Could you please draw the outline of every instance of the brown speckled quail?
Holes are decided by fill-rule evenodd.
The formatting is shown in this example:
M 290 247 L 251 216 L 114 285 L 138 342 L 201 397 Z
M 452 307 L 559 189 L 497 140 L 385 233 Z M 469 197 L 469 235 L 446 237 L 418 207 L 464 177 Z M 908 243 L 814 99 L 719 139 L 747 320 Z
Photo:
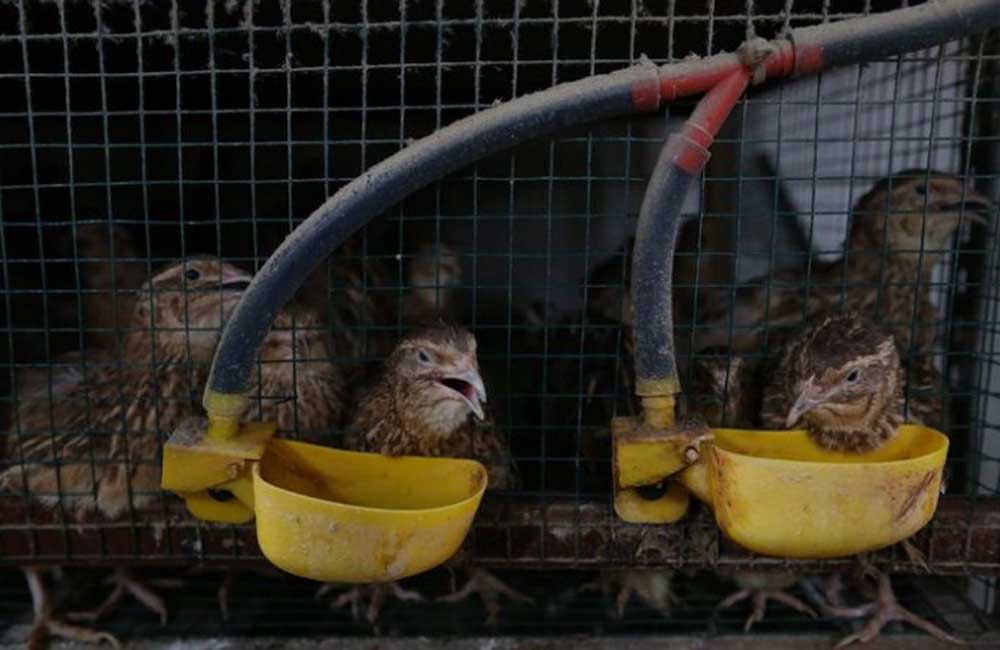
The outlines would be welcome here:
M 212 259 L 192 259 L 168 267 L 145 284 L 137 297 L 123 345 L 125 351 L 120 363 L 106 362 L 82 372 L 68 372 L 52 382 L 30 380 L 24 385 L 30 390 L 20 396 L 16 419 L 17 431 L 7 432 L 6 467 L 0 474 L 0 488 L 24 493 L 45 507 L 56 508 L 70 516 L 82 516 L 95 511 L 108 520 L 119 519 L 131 509 L 139 509 L 160 493 L 160 443 L 197 402 L 224 321 L 251 280 L 244 271 Z M 56 621 L 38 570 L 25 568 L 35 601 L 36 618 L 33 639 L 48 634 L 83 640 L 108 639 L 107 635 Z M 121 568 L 114 573 L 115 590 L 96 611 L 78 617 L 90 621 L 108 611 L 128 592 L 165 619 L 166 609 L 159 597 Z
M 892 439 L 904 418 L 903 407 L 904 379 L 899 355 L 893 335 L 855 312 L 824 314 L 787 345 L 765 389 L 761 418 L 764 427 L 782 429 L 804 426 L 818 444 L 828 449 L 859 453 L 876 449 Z
M 780 348 L 787 331 L 820 312 L 831 309 L 857 311 L 886 325 L 895 336 L 897 345 L 908 357 L 910 350 L 925 351 L 934 344 L 938 333 L 938 318 L 930 299 L 931 274 L 936 264 L 943 258 L 962 220 L 983 222 L 982 214 L 994 208 L 987 198 L 965 187 L 962 180 L 951 175 L 923 170 L 907 170 L 878 181 L 854 206 L 843 258 L 830 262 L 812 260 L 808 275 L 799 269 L 781 271 L 737 288 L 735 305 L 730 304 L 729 289 L 721 289 L 715 299 L 704 300 L 695 349 L 723 345 L 742 351 L 758 351 L 766 327 L 769 348 Z
M 759 359 L 738 355 L 725 348 L 719 347 L 700 351 L 688 364 L 689 372 L 681 374 L 684 387 L 686 413 L 704 420 L 710 427 L 741 428 L 753 428 L 758 420 L 761 407 L 762 394 L 758 375 Z
M 765 390 L 762 420 L 765 427 L 778 428 L 805 427 L 818 445 L 828 449 L 859 453 L 875 450 L 894 438 L 898 427 L 905 421 L 920 422 L 915 416 L 921 409 L 911 409 L 907 417 L 903 395 L 905 378 L 894 336 L 856 312 L 825 313 L 788 344 Z M 958 643 L 962 641 L 902 607 L 894 597 L 889 575 L 879 574 L 876 601 L 856 608 L 830 607 L 831 613 L 844 616 L 871 616 L 862 630 L 844 639 L 840 646 L 856 641 L 867 642 L 877 637 L 886 623 L 896 620 L 908 622 L 941 640 Z M 910 404 L 920 403 L 911 396 Z
M 277 423 L 277 436 L 319 444 L 330 444 L 334 433 L 341 428 L 347 405 L 347 388 L 342 364 L 333 363 L 329 349 L 330 336 L 326 326 L 314 311 L 292 304 L 279 311 L 258 353 L 258 363 L 249 392 L 250 405 L 243 417 L 244 421 L 263 421 Z M 217 592 L 218 603 L 224 620 L 229 618 L 229 597 L 241 571 L 227 568 Z M 214 570 L 197 567 L 190 572 L 200 574 Z M 272 576 L 274 571 L 260 568 L 257 573 Z
M 332 433 L 341 425 L 346 409 L 346 388 L 341 366 L 332 362 L 328 347 L 329 333 L 317 314 L 310 310 L 293 306 L 280 310 L 258 353 L 259 372 L 250 391 L 252 405 L 244 418 L 249 419 L 276 422 L 279 436 L 319 443 L 329 442 Z
M 458 326 L 440 325 L 420 330 L 404 337 L 387 360 L 382 377 L 361 402 L 344 442 L 349 449 L 395 455 L 442 456 L 472 458 L 486 465 L 490 489 L 515 489 L 519 484 L 519 477 L 502 431 L 485 415 L 486 390 L 480 375 L 476 352 L 476 341 L 472 334 Z M 493 621 L 499 612 L 499 594 L 526 602 L 531 602 L 484 569 L 468 569 L 469 579 L 465 587 L 440 600 L 452 602 L 479 593 Z M 336 607 L 350 603 L 356 612 L 362 598 L 369 596 L 372 600 L 367 612 L 368 621 L 374 622 L 386 595 L 391 594 L 403 600 L 418 600 L 419 595 L 392 584 L 356 586 L 333 602 Z M 454 566 L 463 560 L 457 556 L 448 563 Z
M 760 360 L 736 355 L 722 347 L 702 351 L 692 362 L 686 389 L 688 415 L 701 418 L 711 427 L 738 428 L 750 429 L 756 427 L 761 408 Z M 759 571 L 732 568 L 716 570 L 717 574 L 736 583 L 738 589 L 719 603 L 720 608 L 730 607 L 748 599 L 752 601 L 753 608 L 744 625 L 744 630 L 749 631 L 755 623 L 763 620 L 769 600 L 779 602 L 815 618 L 816 612 L 801 600 L 786 591 L 798 582 L 799 576 L 793 573 L 778 571 Z
M 331 358 L 351 367 L 352 371 L 347 378 L 349 385 L 367 384 L 374 374 L 375 360 L 386 357 L 391 351 L 396 338 L 399 311 L 398 290 L 390 280 L 392 274 L 383 257 L 366 254 L 366 237 L 362 232 L 351 237 L 335 251 L 321 267 L 309 275 L 297 295 L 296 304 L 314 313 L 328 327 L 331 334 Z
M 407 272 L 407 285 L 403 306 L 402 319 L 405 325 L 420 326 L 440 320 L 451 322 L 460 319 L 462 310 L 460 291 L 463 279 L 461 259 L 456 249 L 445 243 L 421 246 L 409 261 Z

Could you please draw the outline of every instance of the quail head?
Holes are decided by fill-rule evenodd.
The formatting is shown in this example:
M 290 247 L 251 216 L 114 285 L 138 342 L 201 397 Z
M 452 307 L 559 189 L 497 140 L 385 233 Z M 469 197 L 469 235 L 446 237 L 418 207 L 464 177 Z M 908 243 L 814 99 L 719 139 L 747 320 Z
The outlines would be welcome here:
M 743 351 L 756 350 L 761 344 L 762 335 L 766 330 L 770 347 L 782 347 L 789 329 L 825 310 L 855 310 L 888 326 L 902 351 L 928 351 L 938 335 L 936 311 L 930 299 L 931 273 L 946 252 L 961 222 L 984 222 L 984 215 L 994 210 L 990 200 L 967 187 L 961 179 L 950 175 L 922 170 L 907 170 L 881 180 L 855 204 L 843 258 L 834 262 L 811 261 L 808 276 L 799 269 L 784 270 L 756 280 L 736 289 L 736 304 L 730 305 L 728 288 L 715 300 L 704 300 L 696 349 L 717 345 L 732 345 Z
M 462 266 L 460 256 L 453 247 L 443 243 L 438 245 L 430 245 L 420 248 L 410 261 L 407 274 L 408 282 L 407 293 L 403 307 L 403 322 L 414 326 L 422 325 L 442 319 L 451 320 L 461 317 L 461 300 L 459 293 L 463 278 Z
M 486 389 L 479 372 L 475 338 L 466 330 L 451 325 L 424 329 L 407 337 L 399 343 L 386 362 L 382 379 L 362 402 L 349 434 L 348 447 L 394 455 L 470 455 L 471 449 L 466 449 L 466 454 L 456 454 L 456 446 L 475 431 L 474 420 L 485 419 Z
M 993 210 L 993 203 L 980 193 L 968 188 L 962 180 L 952 175 L 934 171 L 910 169 L 879 180 L 867 193 L 860 198 L 852 211 L 853 220 L 848 238 L 848 249 L 852 251 L 867 251 L 879 258 L 888 254 L 888 260 L 905 260 L 914 271 L 922 264 L 932 266 L 947 252 L 952 238 L 962 222 L 985 223 L 985 216 Z
M 193 258 L 170 266 L 143 285 L 137 296 L 128 333 L 134 350 L 148 355 L 151 350 L 168 354 L 172 358 L 183 358 L 202 363 L 211 362 L 224 324 L 235 308 L 252 278 L 246 271 L 213 258 Z
M 856 312 L 843 312 L 823 315 L 788 345 L 770 382 L 765 388 L 762 418 L 764 426 L 772 428 L 791 428 L 801 424 L 807 428 L 816 442 L 826 448 L 845 451 L 864 452 L 877 448 L 892 439 L 903 420 L 903 382 L 899 356 L 893 336 Z

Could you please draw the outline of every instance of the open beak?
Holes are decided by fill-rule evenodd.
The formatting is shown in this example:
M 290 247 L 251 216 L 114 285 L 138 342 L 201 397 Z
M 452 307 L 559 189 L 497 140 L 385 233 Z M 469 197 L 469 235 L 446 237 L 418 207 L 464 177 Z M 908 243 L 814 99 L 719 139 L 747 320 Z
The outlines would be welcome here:
M 250 279 L 246 280 L 235 280 L 224 282 L 222 285 L 222 289 L 226 291 L 236 291 L 243 292 L 250 286 Z
M 245 291 L 249 286 L 254 277 L 241 270 L 224 268 L 221 280 L 221 285 L 223 290 L 232 291 Z
M 811 381 L 802 386 L 796 400 L 788 413 L 785 424 L 786 428 L 793 429 L 802 417 L 823 403 L 823 401 L 818 389 Z
M 953 211 L 961 214 L 964 219 L 984 225 L 988 225 L 988 217 L 995 213 L 996 207 L 994 203 L 984 196 L 975 192 L 970 191 L 966 195 L 964 201 L 960 201 L 943 205 L 942 210 Z
M 471 368 L 462 373 L 446 376 L 440 381 L 443 385 L 458 393 L 468 405 L 477 419 L 482 420 L 486 417 L 483 406 L 487 401 L 486 390 L 482 379 L 475 368 Z

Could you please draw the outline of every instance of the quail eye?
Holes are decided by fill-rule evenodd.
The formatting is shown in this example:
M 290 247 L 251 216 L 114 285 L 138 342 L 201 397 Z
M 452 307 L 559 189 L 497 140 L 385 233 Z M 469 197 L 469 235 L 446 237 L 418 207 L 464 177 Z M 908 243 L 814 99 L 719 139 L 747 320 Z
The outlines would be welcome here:
M 927 192 L 927 186 L 924 184 L 919 184 L 914 187 L 914 191 L 921 196 L 925 196 Z
M 429 355 L 423 350 L 418 350 L 418 357 L 421 363 L 429 363 L 430 359 Z
M 857 382 L 860 378 L 860 370 L 856 368 L 850 371 L 846 378 L 847 383 L 851 383 L 852 384 Z
M 185 278 L 189 281 L 194 281 L 198 280 L 201 276 L 199 272 L 195 269 L 192 268 L 185 271 Z

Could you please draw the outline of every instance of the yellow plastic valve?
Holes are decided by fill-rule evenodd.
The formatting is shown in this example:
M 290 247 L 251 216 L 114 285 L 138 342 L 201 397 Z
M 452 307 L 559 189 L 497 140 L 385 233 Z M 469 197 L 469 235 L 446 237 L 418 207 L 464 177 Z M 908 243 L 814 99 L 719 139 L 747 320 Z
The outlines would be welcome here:
M 672 416 L 664 420 L 662 412 L 656 421 L 667 424 L 670 428 L 662 428 L 651 423 L 648 418 L 619 417 L 612 421 L 615 510 L 619 517 L 630 523 L 671 523 L 686 515 L 689 503 L 688 491 L 678 483 L 666 480 L 699 460 L 701 456 L 701 445 L 711 435 L 705 426 L 692 422 L 673 423 Z M 666 485 L 661 496 L 653 499 L 646 498 L 638 488 L 655 485 L 665 480 Z

